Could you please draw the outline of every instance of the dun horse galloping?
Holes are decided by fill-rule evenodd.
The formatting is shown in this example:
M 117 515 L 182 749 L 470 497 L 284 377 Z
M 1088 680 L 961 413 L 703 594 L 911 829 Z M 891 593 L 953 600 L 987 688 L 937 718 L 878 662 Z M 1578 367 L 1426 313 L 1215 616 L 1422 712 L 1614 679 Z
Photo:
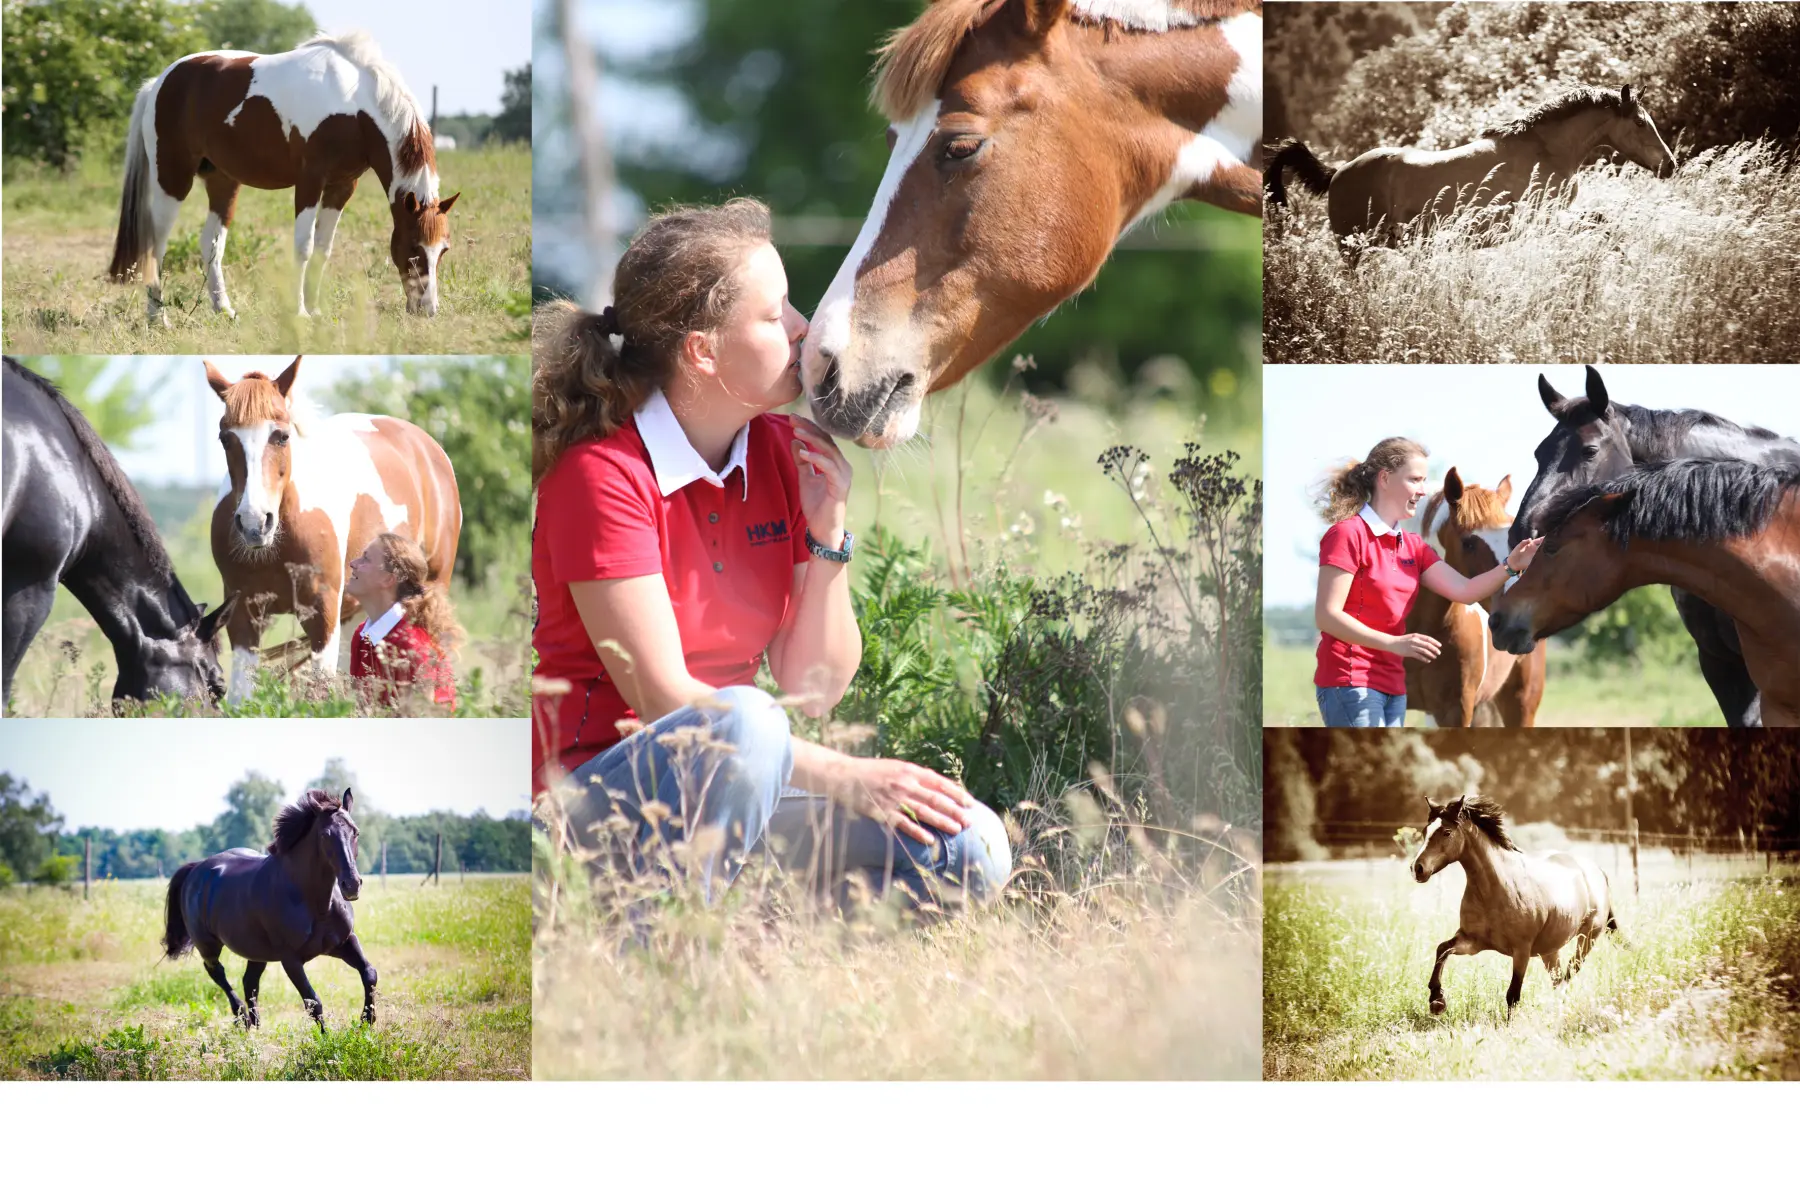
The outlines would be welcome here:
M 226 407 L 219 426 L 230 475 L 211 519 L 212 554 L 227 588 L 245 597 L 226 626 L 233 654 L 228 702 L 241 702 L 253 689 L 262 632 L 270 615 L 293 612 L 300 620 L 316 671 L 335 673 L 342 625 L 357 605 L 343 589 L 349 562 L 380 532 L 397 532 L 418 541 L 427 556 L 429 585 L 448 588 L 463 516 L 453 467 L 443 449 L 422 429 L 399 418 L 350 413 L 321 418 L 294 395 L 299 357 L 276 380 L 254 371 L 232 384 L 210 362 L 204 363 L 207 381 Z
M 1520 1000 L 1524 975 L 1533 956 L 1540 959 L 1558 986 L 1574 975 L 1601 934 L 1609 930 L 1621 935 L 1606 874 L 1591 862 L 1564 852 L 1527 856 L 1511 840 L 1504 811 L 1490 798 L 1465 796 L 1441 806 L 1427 799 L 1428 813 L 1423 842 L 1410 867 L 1415 880 L 1422 884 L 1454 861 L 1462 864 L 1466 878 L 1457 933 L 1437 946 L 1429 987 L 1429 1010 L 1436 1015 L 1447 1008 L 1442 986 L 1442 971 L 1449 956 L 1495 951 L 1512 959 L 1513 973 L 1506 997 L 1509 1012 Z M 1572 942 L 1575 949 L 1566 971 L 1560 969 L 1560 952 Z
M 377 972 L 364 953 L 354 931 L 354 913 L 349 904 L 358 898 L 362 881 L 356 865 L 358 829 L 351 815 L 354 799 L 348 788 L 340 799 L 313 788 L 277 815 L 267 854 L 239 847 L 177 868 L 167 890 L 163 947 L 171 960 L 197 948 L 209 977 L 226 993 L 234 1018 L 250 1028 L 260 1023 L 257 1005 L 261 977 L 269 962 L 279 962 L 301 996 L 308 1015 L 324 1029 L 324 1008 L 306 975 L 304 964 L 322 955 L 339 958 L 357 970 L 364 987 L 363 1022 L 373 1023 Z M 247 960 L 242 1000 L 234 993 L 219 958 L 225 948 Z
M 1326 195 L 1330 227 L 1340 239 L 1375 231 L 1391 242 L 1414 220 L 1445 217 L 1458 209 L 1527 202 L 1561 192 L 1573 200 L 1575 174 L 1602 146 L 1610 146 L 1633 163 L 1662 177 L 1675 171 L 1675 158 L 1628 84 L 1616 94 L 1601 88 L 1579 89 L 1542 105 L 1514 121 L 1491 127 L 1470 143 L 1440 151 L 1379 146 L 1335 167 L 1326 167 L 1302 142 L 1288 141 L 1271 156 L 1264 178 L 1270 205 L 1286 206 L 1285 172 L 1291 167 L 1307 191 Z
M 1089 284 L 1127 229 L 1179 200 L 1198 200 L 1252 216 L 1260 212 L 1261 5 L 1237 0 L 937 0 L 911 25 L 895 33 L 882 49 L 874 99 L 889 123 L 890 158 L 865 223 L 813 317 L 801 364 L 816 419 L 830 431 L 872 448 L 896 446 L 917 432 L 924 396 L 955 384 L 1054 307 Z
M 148 319 L 165 324 L 160 267 L 176 217 L 197 178 L 207 191 L 209 210 L 199 246 L 214 311 L 233 313 L 223 275 L 224 247 L 241 185 L 270 191 L 294 188 L 294 244 L 299 271 L 298 312 L 304 318 L 318 306 L 316 277 L 308 289 L 308 264 L 315 252 L 328 261 L 339 219 L 364 172 L 373 169 L 385 192 L 393 223 L 389 253 L 402 281 L 408 312 L 436 314 L 441 263 L 451 244 L 447 216 L 460 194 L 440 199 L 432 135 L 417 100 L 365 33 L 314 37 L 290 52 L 266 56 L 221 49 L 183 57 L 141 88 L 131 112 L 118 231 L 109 276 L 118 283 L 141 277 L 146 286 Z
M 1406 659 L 1408 707 L 1430 714 L 1440 727 L 1471 727 L 1492 714 L 1508 727 L 1532 727 L 1546 678 L 1545 649 L 1540 645 L 1523 658 L 1491 649 L 1485 608 L 1451 601 L 1422 588 L 1406 623 L 1407 632 L 1428 634 L 1439 642 L 1443 652 L 1430 663 Z M 1454 466 L 1445 476 L 1442 490 L 1428 500 L 1420 515 L 1424 537 L 1437 546 L 1444 561 L 1468 578 L 1477 577 L 1507 560 L 1507 532 L 1511 519 L 1506 507 L 1511 495 L 1510 475 L 1493 490 L 1465 483 Z

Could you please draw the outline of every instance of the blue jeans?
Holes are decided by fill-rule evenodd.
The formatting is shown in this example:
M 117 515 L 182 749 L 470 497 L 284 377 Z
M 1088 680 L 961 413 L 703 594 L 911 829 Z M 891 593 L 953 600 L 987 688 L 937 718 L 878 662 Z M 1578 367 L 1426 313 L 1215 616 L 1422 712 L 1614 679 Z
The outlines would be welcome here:
M 630 870 L 648 872 L 661 853 L 687 841 L 688 870 L 697 874 L 709 902 L 738 875 L 751 852 L 768 852 L 787 870 L 800 872 L 818 890 L 845 902 L 858 880 L 877 896 L 897 882 L 910 902 L 938 896 L 952 883 L 978 901 L 999 894 L 1011 872 L 1011 854 L 1003 822 L 991 809 L 979 804 L 969 813 L 971 825 L 954 837 L 936 831 L 933 845 L 922 844 L 828 799 L 797 792 L 786 786 L 794 764 L 787 712 L 759 688 L 741 686 L 721 689 L 710 700 L 674 711 L 575 769 L 571 779 L 582 791 L 563 802 L 571 834 L 587 849 L 601 849 L 609 839 L 596 825 L 621 816 L 632 839 Z
M 1317 687 L 1316 692 L 1319 707 L 1325 726 L 1338 728 L 1399 727 L 1404 725 L 1406 709 L 1405 693 L 1390 694 L 1365 687 Z

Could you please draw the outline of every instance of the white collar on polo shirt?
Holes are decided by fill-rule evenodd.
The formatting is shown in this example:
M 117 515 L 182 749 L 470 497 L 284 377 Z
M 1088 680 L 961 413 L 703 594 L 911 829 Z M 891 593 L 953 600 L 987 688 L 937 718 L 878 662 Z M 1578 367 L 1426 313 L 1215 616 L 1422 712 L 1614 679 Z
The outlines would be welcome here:
M 729 459 L 723 472 L 715 473 L 692 445 L 675 416 L 665 395 L 658 389 L 637 411 L 634 418 L 638 432 L 649 454 L 660 492 L 665 497 L 700 479 L 722 489 L 733 468 L 743 472 L 743 497 L 748 500 L 747 459 L 748 424 L 741 428 L 732 444 Z
M 363 636 L 371 644 L 379 644 L 404 618 L 405 612 L 403 603 L 397 602 L 379 618 L 366 622 L 363 628 Z
M 1359 514 L 1376 536 L 1386 536 L 1390 534 L 1397 534 L 1401 531 L 1396 527 L 1389 525 L 1376 511 L 1370 504 L 1365 504 Z

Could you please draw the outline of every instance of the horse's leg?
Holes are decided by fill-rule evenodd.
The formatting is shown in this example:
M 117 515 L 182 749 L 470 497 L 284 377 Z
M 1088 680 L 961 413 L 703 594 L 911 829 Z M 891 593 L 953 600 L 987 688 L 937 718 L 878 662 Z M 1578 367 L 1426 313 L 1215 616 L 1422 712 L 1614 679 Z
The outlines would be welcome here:
M 362 1019 L 365 1023 L 373 1024 L 375 1019 L 374 1008 L 374 997 L 378 974 L 364 953 L 356 936 L 352 934 L 336 949 L 328 953 L 332 956 L 341 959 L 358 971 L 363 983 L 365 998 Z
M 307 1012 L 315 1021 L 322 1032 L 325 1027 L 323 1017 L 323 1007 L 304 970 L 304 960 L 289 959 L 282 962 L 285 971 L 299 993 Z
M 1567 974 L 1562 973 L 1560 965 L 1560 948 L 1538 956 L 1551 977 L 1553 986 L 1560 986 L 1574 971 L 1579 962 L 1578 958 L 1571 965 Z
M 308 265 L 314 249 L 318 211 L 323 189 L 323 181 L 311 170 L 304 167 L 294 192 L 295 219 L 294 240 L 298 277 L 298 314 L 301 318 L 310 316 L 307 306 L 307 279 Z
M 313 307 L 316 312 L 319 307 L 319 296 L 332 251 L 336 226 L 356 187 L 357 177 L 347 179 L 330 181 L 324 185 L 315 230 L 315 250 L 322 261 L 313 286 Z
M 47 620 L 55 598 L 57 583 L 54 579 L 43 584 L 21 588 L 6 595 L 4 602 L 4 682 L 3 694 L 9 700 L 16 671 L 28 646 Z
M 1521 996 L 1524 977 L 1532 956 L 1528 949 L 1512 954 L 1513 968 L 1512 978 L 1506 996 L 1509 1018 L 1513 1008 L 1518 1004 Z
M 1442 972 L 1446 961 L 1453 953 L 1471 954 L 1475 951 L 1460 929 L 1456 935 L 1439 944 L 1436 949 L 1434 968 L 1429 981 L 1429 1007 L 1432 1014 L 1441 1014 L 1447 1006 L 1441 983 Z
M 206 973 L 226 994 L 230 1005 L 234 1020 L 244 1020 L 244 1006 L 236 993 L 232 989 L 219 957 L 222 946 L 215 944 L 210 946 L 197 946 L 201 953 Z
M 236 316 L 228 297 L 223 274 L 223 259 L 228 231 L 234 216 L 240 183 L 214 168 L 203 173 L 209 204 L 209 211 L 201 238 L 200 249 L 213 309 L 232 317 Z
M 251 696 L 254 691 L 262 632 L 261 610 L 263 606 L 253 600 L 249 603 L 240 603 L 227 620 L 227 636 L 232 649 L 231 671 L 226 698 L 227 705 L 241 704 Z
M 246 965 L 243 981 L 245 1008 L 243 1019 L 246 1027 L 256 1027 L 260 1024 L 257 1008 L 260 981 L 268 963 L 259 961 L 249 961 Z

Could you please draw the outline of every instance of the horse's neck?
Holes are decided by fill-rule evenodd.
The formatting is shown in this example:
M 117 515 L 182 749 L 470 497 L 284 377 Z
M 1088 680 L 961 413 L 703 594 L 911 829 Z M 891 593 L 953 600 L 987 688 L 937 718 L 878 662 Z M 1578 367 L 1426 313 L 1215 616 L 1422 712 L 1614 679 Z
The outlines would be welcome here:
M 1516 138 L 1533 140 L 1542 148 L 1540 176 L 1547 182 L 1550 174 L 1565 177 L 1573 175 L 1604 140 L 1602 132 L 1611 117 L 1605 110 L 1586 109 L 1559 121 L 1547 122 Z
M 146 552 L 129 529 L 111 529 L 97 536 L 91 533 L 81 555 L 61 581 L 92 616 L 118 654 L 135 658 L 136 649 L 149 640 L 172 640 L 200 614 L 170 573 L 166 581 L 156 582 L 156 573 Z
M 315 915 L 321 915 L 329 910 L 336 881 L 336 876 L 314 850 L 317 840 L 309 835 L 296 846 L 282 855 L 284 869 L 303 897 L 307 911 Z
M 1479 828 L 1471 826 L 1464 838 L 1465 850 L 1460 860 L 1467 876 L 1469 889 L 1479 896 L 1495 896 L 1507 891 L 1516 890 L 1508 885 L 1508 880 L 1517 874 L 1523 862 L 1523 855 L 1516 851 L 1507 850 L 1494 842 Z
M 1742 430 L 1698 420 L 1688 427 L 1672 451 L 1654 448 L 1648 444 L 1650 409 L 1631 409 L 1625 413 L 1628 421 L 1626 437 L 1635 464 L 1646 465 L 1681 457 L 1734 458 L 1764 466 L 1800 464 L 1800 444 L 1786 438 L 1755 438 Z
M 1790 496 L 1781 501 L 1775 519 L 1760 533 L 1718 542 L 1633 540 L 1627 548 L 1627 587 L 1667 584 L 1684 590 L 1728 613 L 1741 624 L 1764 637 L 1769 644 L 1789 644 L 1800 623 L 1800 568 L 1786 549 L 1764 546 L 1782 527 L 1781 513 L 1800 513 L 1800 502 Z M 1778 626 L 1763 629 L 1737 613 L 1775 614 Z

